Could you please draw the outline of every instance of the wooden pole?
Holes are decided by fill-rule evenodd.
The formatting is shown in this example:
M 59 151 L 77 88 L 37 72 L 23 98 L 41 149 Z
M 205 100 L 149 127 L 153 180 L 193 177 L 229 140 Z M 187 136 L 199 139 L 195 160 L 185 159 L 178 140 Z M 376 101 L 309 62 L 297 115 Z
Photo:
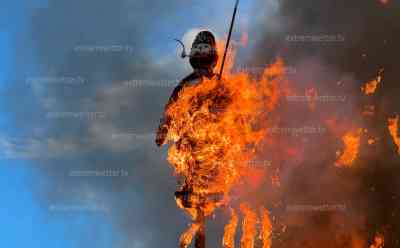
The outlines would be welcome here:
M 206 237 L 205 236 L 205 218 L 203 210 L 199 206 L 198 211 L 197 223 L 200 225 L 198 232 L 196 233 L 195 240 L 195 248 L 205 248 Z

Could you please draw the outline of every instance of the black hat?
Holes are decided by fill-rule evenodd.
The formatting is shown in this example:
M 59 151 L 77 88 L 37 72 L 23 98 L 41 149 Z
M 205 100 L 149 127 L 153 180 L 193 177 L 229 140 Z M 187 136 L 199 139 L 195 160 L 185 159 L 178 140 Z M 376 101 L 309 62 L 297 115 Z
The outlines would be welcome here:
M 192 45 L 192 47 L 201 43 L 209 44 L 215 48 L 216 47 L 216 43 L 214 35 L 209 31 L 200 31 L 196 36 L 194 41 Z
M 194 69 L 199 68 L 211 69 L 215 67 L 218 59 L 218 54 L 216 48 L 216 41 L 214 35 L 209 31 L 200 31 L 197 35 L 192 45 L 190 56 L 190 63 Z

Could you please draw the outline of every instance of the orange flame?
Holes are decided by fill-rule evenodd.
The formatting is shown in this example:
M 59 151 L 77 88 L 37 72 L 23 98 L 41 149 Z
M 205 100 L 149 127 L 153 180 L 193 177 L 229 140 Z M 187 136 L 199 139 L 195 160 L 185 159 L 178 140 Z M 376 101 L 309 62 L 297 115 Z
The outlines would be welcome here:
M 269 213 L 265 208 L 262 208 L 261 211 L 261 230 L 260 237 L 263 243 L 263 244 L 262 248 L 270 248 L 272 243 L 271 241 L 272 231 L 272 227 L 270 218 Z
M 368 248 L 383 248 L 384 246 L 384 236 L 380 234 L 376 234 L 374 238 L 374 243 L 370 245 L 370 247 Z
M 363 92 L 367 95 L 369 95 L 374 94 L 378 86 L 381 82 L 382 81 L 382 77 L 383 69 L 381 69 L 378 74 L 377 78 L 374 79 L 368 82 L 363 86 L 361 88 L 362 92 Z
M 257 218 L 256 214 L 252 211 L 248 205 L 244 203 L 240 205 L 240 209 L 243 215 L 244 215 L 242 223 L 242 231 L 241 244 L 241 248 L 253 248 L 256 235 L 256 228 Z
M 233 209 L 231 209 L 231 217 L 230 222 L 226 225 L 224 229 L 223 246 L 225 248 L 234 248 L 235 246 L 235 235 L 237 227 L 238 221 L 238 217 Z
M 341 154 L 335 164 L 336 166 L 341 167 L 350 167 L 353 163 L 357 157 L 359 152 L 360 142 L 361 135 L 362 129 L 358 129 L 358 131 L 356 132 L 347 132 L 342 139 L 343 143 L 344 143 L 345 147 L 344 151 Z
M 369 138 L 368 140 L 368 144 L 371 145 L 375 144 L 376 142 L 377 141 L 373 138 Z
M 180 248 L 188 248 L 191 243 L 193 239 L 195 234 L 196 234 L 200 227 L 200 225 L 196 223 L 193 223 L 188 230 L 181 235 L 180 240 Z
M 398 153 L 400 156 L 400 135 L 398 134 L 399 126 L 399 115 L 397 115 L 393 118 L 389 118 L 388 121 L 388 127 L 390 134 L 392 137 L 394 142 L 398 148 Z

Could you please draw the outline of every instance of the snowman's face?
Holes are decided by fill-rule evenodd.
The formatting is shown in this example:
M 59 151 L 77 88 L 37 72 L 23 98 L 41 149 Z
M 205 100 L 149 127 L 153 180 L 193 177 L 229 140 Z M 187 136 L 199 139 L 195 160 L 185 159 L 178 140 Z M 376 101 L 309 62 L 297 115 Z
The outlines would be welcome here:
M 194 45 L 191 50 L 190 56 L 199 57 L 205 57 L 210 55 L 213 49 L 211 45 L 206 43 L 201 43 Z

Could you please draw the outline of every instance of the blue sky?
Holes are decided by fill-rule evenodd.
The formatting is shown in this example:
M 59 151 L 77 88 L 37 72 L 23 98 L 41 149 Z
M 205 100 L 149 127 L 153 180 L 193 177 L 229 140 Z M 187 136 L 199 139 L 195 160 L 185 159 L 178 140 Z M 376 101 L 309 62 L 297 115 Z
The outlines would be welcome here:
M 13 247 L 17 248 L 21 247 L 44 248 L 50 247 L 54 248 L 73 247 L 79 247 L 83 244 L 90 241 L 96 247 L 112 247 L 113 243 L 112 237 L 113 233 L 109 223 L 96 214 L 78 213 L 73 213 L 67 217 L 62 213 L 52 213 L 44 206 L 40 206 L 35 200 L 31 191 L 32 185 L 40 183 L 40 177 L 33 172 L 30 168 L 33 164 L 22 161 L 3 161 L 0 176 L 0 186 L 2 190 L 2 206 L 0 209 L 0 217 L 2 220 L 2 237 L 0 240 L 0 247 Z M 98 237 L 88 237 L 84 235 L 88 229 L 97 229 Z
M 38 248 L 67 248 L 80 247 L 84 244 L 89 242 L 95 247 L 113 247 L 115 243 L 112 226 L 105 214 L 80 211 L 66 214 L 62 212 L 50 211 L 49 207 L 39 202 L 32 189 L 43 182 L 42 178 L 33 168 L 38 165 L 36 161 L 28 160 L 0 159 L 0 185 L 2 198 L 0 207 L 1 231 L 0 247 L 15 248 L 23 247 Z M 39 8 L 46 7 L 45 1 L 20 1 L 1 1 L 0 14 L 0 95 L 4 96 L 15 78 L 14 57 L 16 51 L 13 45 L 17 39 L 25 29 L 27 23 L 26 14 L 30 8 Z M 0 136 L 12 136 L 18 131 L 13 128 L 13 122 L 7 110 L 5 101 L 0 99 Z M 90 237 L 85 235 L 89 229 L 96 229 L 97 237 Z

